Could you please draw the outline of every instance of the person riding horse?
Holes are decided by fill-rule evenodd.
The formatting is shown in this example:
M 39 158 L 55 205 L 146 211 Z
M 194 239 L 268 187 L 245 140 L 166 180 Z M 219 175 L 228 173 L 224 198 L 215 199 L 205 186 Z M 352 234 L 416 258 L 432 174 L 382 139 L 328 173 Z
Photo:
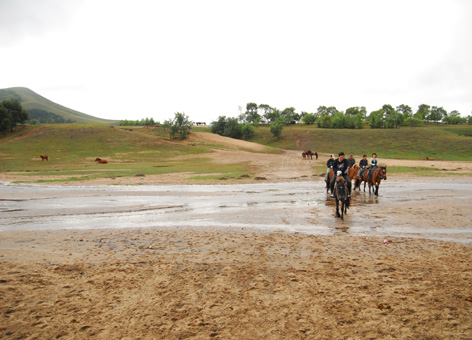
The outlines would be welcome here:
M 372 176 L 372 174 L 375 169 L 378 168 L 378 162 L 377 155 L 374 151 L 374 153 L 372 153 L 372 157 L 370 161 L 370 166 L 368 176 L 368 180 L 370 183 Z
M 346 182 L 348 189 L 348 197 L 352 196 L 351 195 L 351 190 L 352 184 L 348 174 L 349 174 L 349 164 L 348 160 L 344 158 L 345 156 L 344 152 L 340 152 L 339 154 L 339 158 L 334 161 L 333 165 L 333 169 L 336 175 L 337 171 L 341 171 L 341 174 L 344 178 Z M 333 192 L 334 188 L 334 184 L 337 176 L 333 176 L 330 183 L 331 192 Z M 330 197 L 334 197 L 333 193 Z
M 329 173 L 332 167 L 333 167 L 334 159 L 335 161 L 333 153 L 328 160 L 327 163 L 327 170 L 325 176 L 325 182 L 329 181 L 328 180 Z
M 352 168 L 355 163 L 355 159 L 353 158 L 353 154 L 350 154 L 349 159 L 348 157 L 349 167 Z
M 364 174 L 364 172 L 367 168 L 368 166 L 367 155 L 364 154 L 362 159 L 359 164 L 360 169 L 359 178 L 362 179 Z

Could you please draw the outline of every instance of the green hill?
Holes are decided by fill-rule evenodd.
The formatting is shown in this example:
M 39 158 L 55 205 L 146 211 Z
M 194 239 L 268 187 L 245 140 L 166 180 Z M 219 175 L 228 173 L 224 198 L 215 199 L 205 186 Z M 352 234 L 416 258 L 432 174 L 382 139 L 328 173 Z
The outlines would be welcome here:
M 22 106 L 29 114 L 31 119 L 34 119 L 42 123 L 46 122 L 59 123 L 105 124 L 116 124 L 118 121 L 102 119 L 76 111 L 53 102 L 49 99 L 45 98 L 31 90 L 23 87 L 14 87 L 12 88 L 0 89 L 0 101 L 11 98 L 19 100 Z

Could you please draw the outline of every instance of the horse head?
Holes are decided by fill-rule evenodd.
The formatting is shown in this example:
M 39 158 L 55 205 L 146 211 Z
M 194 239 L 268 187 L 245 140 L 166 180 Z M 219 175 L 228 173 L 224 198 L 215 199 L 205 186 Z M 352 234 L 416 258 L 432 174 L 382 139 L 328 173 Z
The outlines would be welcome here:
M 381 166 L 378 171 L 378 174 L 379 178 L 386 180 L 387 180 L 387 166 Z

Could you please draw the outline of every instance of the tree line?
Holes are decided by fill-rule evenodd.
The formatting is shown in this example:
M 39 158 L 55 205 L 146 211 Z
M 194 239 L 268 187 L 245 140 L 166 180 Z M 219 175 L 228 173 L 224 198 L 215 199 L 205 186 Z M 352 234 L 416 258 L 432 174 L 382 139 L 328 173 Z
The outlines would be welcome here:
M 161 124 L 159 122 L 155 122 L 153 118 L 149 118 L 147 117 L 140 120 L 130 120 L 124 119 L 126 120 L 120 120 L 119 123 L 120 126 L 153 126 Z
M 344 112 L 339 110 L 334 106 L 322 106 L 318 107 L 317 111 L 312 113 L 306 112 L 297 113 L 294 107 L 290 107 L 283 110 L 276 109 L 266 104 L 247 103 L 245 112 L 239 115 L 238 121 L 242 123 L 259 124 L 271 124 L 278 121 L 287 124 L 303 123 L 306 124 L 315 124 L 321 128 L 345 128 L 360 129 L 365 127 L 376 128 L 397 128 L 400 126 L 417 126 L 426 123 L 437 123 L 441 122 L 449 124 L 472 124 L 472 116 L 463 118 L 456 109 L 448 113 L 443 107 L 433 106 L 421 103 L 415 113 L 410 106 L 404 104 L 394 107 L 388 104 L 383 105 L 380 109 L 373 111 L 368 114 L 365 106 L 351 107 Z
M 18 99 L 5 99 L 0 102 L 0 132 L 9 130 L 12 132 L 15 127 L 19 124 L 23 125 L 28 121 L 29 117 L 28 112 L 24 110 Z

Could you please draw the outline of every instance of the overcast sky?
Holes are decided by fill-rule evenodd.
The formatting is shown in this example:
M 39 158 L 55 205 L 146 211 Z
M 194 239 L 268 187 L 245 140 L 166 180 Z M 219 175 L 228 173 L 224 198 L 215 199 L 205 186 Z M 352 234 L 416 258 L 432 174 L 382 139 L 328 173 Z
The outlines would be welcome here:
M 334 106 L 343 111 L 352 106 L 366 106 L 368 113 L 385 105 L 409 104 L 415 112 L 420 104 L 441 106 L 448 111 L 457 110 L 465 117 L 472 112 L 472 1 L 464 0 L 328 0 L 287 1 L 267 0 L 236 1 L 214 0 L 133 0 L 0 0 L 0 88 L 24 86 L 59 104 L 98 117 L 110 119 L 137 119 L 151 117 L 160 122 L 173 117 L 175 112 L 184 112 L 194 121 L 214 121 L 220 116 L 236 117 L 249 101 L 282 109 L 293 106 L 298 111 L 315 112 L 320 105 Z

